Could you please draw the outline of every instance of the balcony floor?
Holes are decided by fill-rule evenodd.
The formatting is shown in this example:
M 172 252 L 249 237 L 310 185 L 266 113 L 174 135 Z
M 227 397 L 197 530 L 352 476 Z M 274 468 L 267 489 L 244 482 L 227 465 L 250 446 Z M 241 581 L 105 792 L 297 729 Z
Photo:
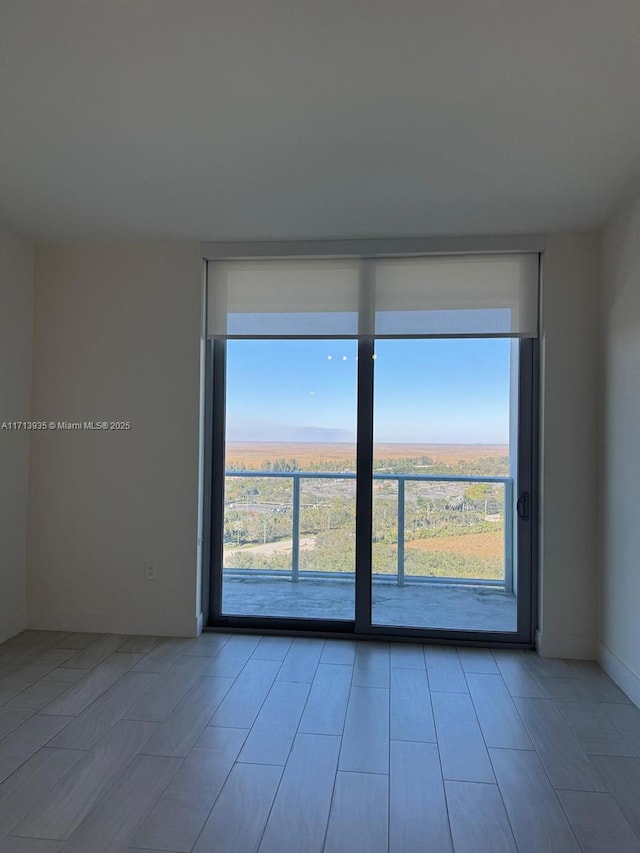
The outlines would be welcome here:
M 471 587 L 438 583 L 410 583 L 401 587 L 391 582 L 378 582 L 374 580 L 373 589 L 374 624 L 428 628 L 510 632 L 516 629 L 516 596 L 488 587 Z M 286 578 L 255 577 L 225 572 L 223 588 L 223 611 L 224 615 L 267 616 L 296 618 L 352 620 L 354 611 L 354 583 L 344 579 L 302 578 L 295 584 Z

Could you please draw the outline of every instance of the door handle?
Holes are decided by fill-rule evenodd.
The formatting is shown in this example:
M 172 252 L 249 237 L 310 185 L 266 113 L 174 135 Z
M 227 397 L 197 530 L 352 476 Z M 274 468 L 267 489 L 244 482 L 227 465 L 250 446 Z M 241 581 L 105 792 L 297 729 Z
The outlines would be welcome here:
M 523 492 L 519 497 L 516 504 L 516 509 L 518 516 L 521 520 L 529 520 L 530 512 L 530 497 L 528 492 Z

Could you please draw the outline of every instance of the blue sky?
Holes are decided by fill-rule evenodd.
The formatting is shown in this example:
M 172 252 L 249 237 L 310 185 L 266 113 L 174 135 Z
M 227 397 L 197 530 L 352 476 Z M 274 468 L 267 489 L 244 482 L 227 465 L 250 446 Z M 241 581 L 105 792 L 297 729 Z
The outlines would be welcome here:
M 374 441 L 421 443 L 508 443 L 509 431 L 510 340 L 504 339 L 442 339 L 434 340 L 380 340 L 376 342 Z M 231 441 L 355 441 L 357 348 L 356 341 L 297 340 L 230 340 L 227 353 L 227 438 Z

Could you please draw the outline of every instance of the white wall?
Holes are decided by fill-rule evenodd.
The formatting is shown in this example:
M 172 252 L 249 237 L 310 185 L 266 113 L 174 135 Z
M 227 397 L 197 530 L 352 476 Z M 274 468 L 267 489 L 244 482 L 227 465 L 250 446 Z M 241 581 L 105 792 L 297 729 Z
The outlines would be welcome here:
M 30 415 L 31 353 L 33 314 L 33 252 L 28 244 L 0 229 L 0 421 L 27 421 Z M 26 628 L 26 573 L 27 509 L 29 454 L 29 432 L 0 430 L 0 642 Z
M 588 233 L 549 236 L 543 264 L 541 359 L 541 442 L 540 609 L 538 647 L 542 655 L 593 658 L 596 653 L 596 615 L 598 559 L 598 474 L 599 401 L 597 387 L 599 347 L 598 297 L 599 293 L 599 234 Z
M 29 624 L 30 628 L 186 635 L 196 633 L 196 556 L 201 265 L 198 243 L 164 243 L 132 246 L 43 246 L 37 248 L 34 326 L 33 417 L 47 421 L 131 421 L 131 431 L 46 431 L 32 434 L 28 555 Z M 143 576 L 146 564 L 154 565 L 156 579 L 148 582 Z
M 47 421 L 130 420 L 131 432 L 47 431 L 32 434 L 28 567 L 29 626 L 39 628 L 193 635 L 199 608 L 196 567 L 200 294 L 200 255 L 197 243 L 129 246 L 43 246 L 37 250 L 34 341 L 33 417 Z M 541 526 L 540 647 L 542 654 L 591 657 L 596 653 L 598 397 L 597 393 L 599 248 L 598 234 L 549 236 L 544 261 L 541 354 L 542 511 Z M 155 566 L 157 580 L 144 581 L 144 566 Z
M 600 650 L 600 661 L 636 703 L 640 705 L 640 198 L 614 219 L 605 230 L 603 237 L 602 272 L 603 437 L 603 515 Z

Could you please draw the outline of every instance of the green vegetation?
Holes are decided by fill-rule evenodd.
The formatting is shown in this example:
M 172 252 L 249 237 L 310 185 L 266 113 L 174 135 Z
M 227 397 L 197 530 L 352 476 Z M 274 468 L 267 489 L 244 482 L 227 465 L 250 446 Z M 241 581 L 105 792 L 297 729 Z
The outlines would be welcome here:
M 443 577 L 500 579 L 504 572 L 504 485 L 500 483 L 481 483 L 434 481 L 407 481 L 405 485 L 404 562 L 405 575 Z M 291 570 L 293 506 L 293 486 L 290 477 L 227 477 L 225 501 L 225 566 L 230 568 Z M 353 572 L 355 560 L 355 480 L 351 479 L 300 479 L 299 571 Z M 372 558 L 374 573 L 395 575 L 398 563 L 398 482 L 392 479 L 374 481 L 374 502 Z M 508 476 L 508 456 L 484 457 L 448 462 L 421 455 L 404 458 L 376 459 L 376 472 L 387 474 L 420 474 L 452 476 Z M 320 472 L 351 473 L 353 466 L 348 460 L 323 459 L 315 462 L 284 457 L 261 462 L 255 472 Z

